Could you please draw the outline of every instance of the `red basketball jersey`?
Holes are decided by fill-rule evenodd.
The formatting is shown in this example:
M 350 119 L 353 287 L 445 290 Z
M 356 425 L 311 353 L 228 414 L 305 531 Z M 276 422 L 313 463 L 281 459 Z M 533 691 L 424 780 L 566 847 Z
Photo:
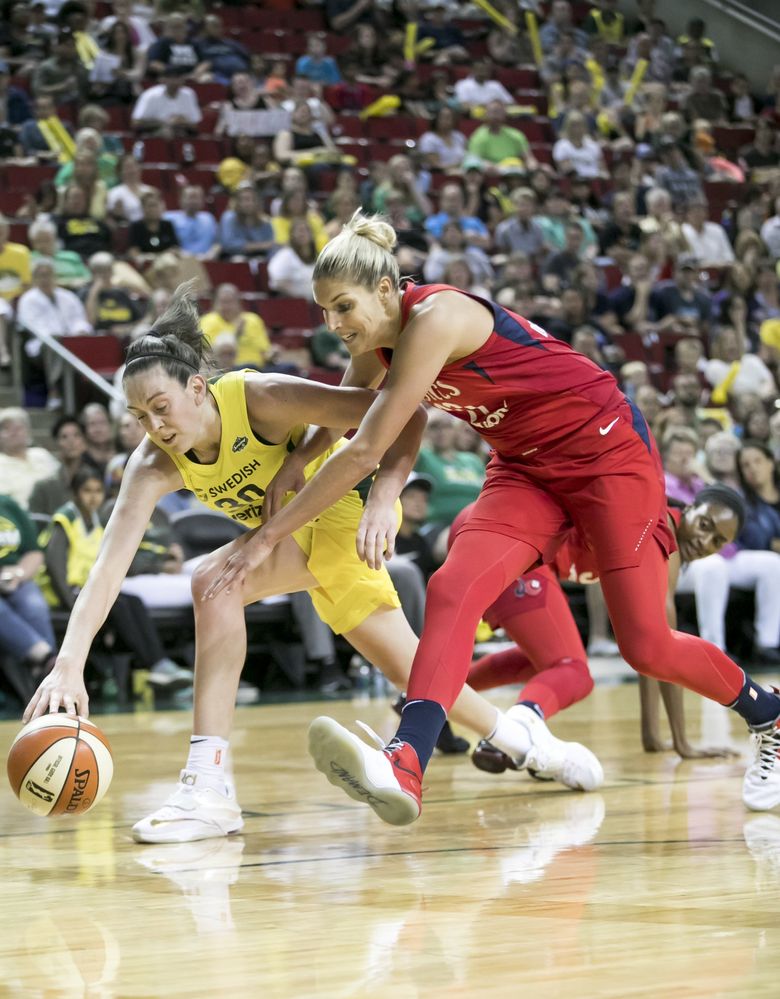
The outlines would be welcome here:
M 444 367 L 425 396 L 426 402 L 470 423 L 500 455 L 512 458 L 521 458 L 541 448 L 547 451 L 570 440 L 588 422 L 627 403 L 613 376 L 535 324 L 490 301 L 446 285 L 409 285 L 404 288 L 402 300 L 402 325 L 407 324 L 412 307 L 439 291 L 456 291 L 482 304 L 493 315 L 493 331 L 484 345 L 470 355 Z M 384 349 L 377 351 L 385 367 L 391 366 L 392 350 Z

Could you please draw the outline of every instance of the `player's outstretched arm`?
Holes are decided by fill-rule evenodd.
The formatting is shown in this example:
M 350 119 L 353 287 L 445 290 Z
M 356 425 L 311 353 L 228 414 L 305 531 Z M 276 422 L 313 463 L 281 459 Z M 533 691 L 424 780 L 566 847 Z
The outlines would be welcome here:
M 116 599 L 128 569 L 138 549 L 157 502 L 165 494 L 184 485 L 170 459 L 148 441 L 142 443 L 130 459 L 124 474 L 120 493 L 106 528 L 98 557 L 86 583 L 75 602 L 62 645 L 53 670 L 41 683 L 24 712 L 24 722 L 48 712 L 55 713 L 63 706 L 68 714 L 88 716 L 88 700 L 83 677 L 84 669 L 91 644 Z

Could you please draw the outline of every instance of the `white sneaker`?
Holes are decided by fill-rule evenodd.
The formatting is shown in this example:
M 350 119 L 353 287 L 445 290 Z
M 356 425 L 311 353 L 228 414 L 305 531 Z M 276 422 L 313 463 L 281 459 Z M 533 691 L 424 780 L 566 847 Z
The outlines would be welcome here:
M 560 741 L 551 733 L 544 721 L 534 710 L 525 705 L 517 704 L 507 711 L 507 717 L 525 727 L 531 742 L 531 748 L 527 753 L 523 763 L 526 769 L 539 779 L 556 780 L 573 789 L 590 791 L 602 786 L 604 777 L 602 767 L 595 755 L 580 743 Z
M 222 837 L 240 830 L 244 824 L 233 788 L 222 781 L 216 781 L 199 774 L 183 770 L 175 790 L 163 806 L 138 822 L 132 828 L 133 838 L 140 843 L 180 843 Z
M 744 804 L 753 811 L 767 811 L 780 804 L 780 766 L 777 761 L 780 751 L 780 722 L 767 731 L 753 733 L 755 755 L 745 774 L 742 795 Z
M 317 767 L 333 785 L 340 788 L 353 799 L 370 805 L 382 820 L 392 825 L 405 825 L 417 820 L 421 811 L 421 784 L 422 776 L 415 750 L 406 743 L 394 743 L 383 749 L 373 749 L 352 733 L 329 717 L 321 716 L 313 721 L 309 729 L 309 751 Z M 363 724 L 359 722 L 381 746 L 381 741 Z

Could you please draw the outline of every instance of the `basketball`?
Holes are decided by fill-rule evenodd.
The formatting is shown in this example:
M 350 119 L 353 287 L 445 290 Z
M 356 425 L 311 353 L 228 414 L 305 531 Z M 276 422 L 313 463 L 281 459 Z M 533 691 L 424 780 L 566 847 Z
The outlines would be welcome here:
M 7 772 L 12 789 L 24 806 L 42 816 L 82 815 L 95 806 L 102 798 L 110 785 L 113 774 L 113 762 L 109 741 L 93 723 L 81 717 L 75 718 L 62 714 L 47 714 L 32 721 L 19 732 L 12 745 L 7 759 Z

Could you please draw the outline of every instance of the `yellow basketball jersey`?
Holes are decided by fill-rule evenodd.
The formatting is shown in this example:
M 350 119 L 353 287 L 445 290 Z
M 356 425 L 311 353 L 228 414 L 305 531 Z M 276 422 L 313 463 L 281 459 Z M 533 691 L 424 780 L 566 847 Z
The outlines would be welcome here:
M 224 374 L 209 381 L 210 390 L 220 412 L 222 429 L 219 456 L 213 464 L 202 464 L 160 446 L 177 466 L 185 485 L 204 504 L 251 528 L 261 525 L 263 501 L 268 484 L 281 467 L 286 457 L 300 442 L 306 429 L 306 424 L 295 425 L 285 442 L 274 444 L 257 437 L 251 427 L 247 409 L 244 381 L 247 369 Z M 330 448 L 306 467 L 305 476 L 309 479 L 335 449 Z

